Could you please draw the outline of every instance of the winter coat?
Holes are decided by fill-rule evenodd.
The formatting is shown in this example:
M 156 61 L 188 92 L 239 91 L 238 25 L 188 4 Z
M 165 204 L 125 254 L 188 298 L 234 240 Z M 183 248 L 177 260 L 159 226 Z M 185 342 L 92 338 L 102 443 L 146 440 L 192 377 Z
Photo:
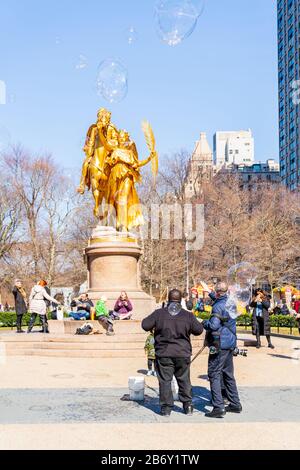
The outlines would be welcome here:
M 236 320 L 232 319 L 227 311 L 226 306 L 228 300 L 228 296 L 224 295 L 218 298 L 217 299 L 213 293 L 209 295 L 214 302 L 212 308 L 212 314 L 210 319 L 203 322 L 204 329 L 208 332 L 207 338 L 208 346 L 214 345 L 212 338 L 217 335 L 220 339 L 220 350 L 234 350 L 237 344 L 236 327 Z
M 50 296 L 42 286 L 38 285 L 37 285 L 32 288 L 32 289 L 29 300 L 29 312 L 31 313 L 35 313 L 41 315 L 46 315 L 47 311 L 46 301 L 48 300 L 56 305 L 59 305 L 59 302 L 55 299 Z
M 12 292 L 14 296 L 15 302 L 15 310 L 17 315 L 22 315 L 26 313 L 27 311 L 27 306 L 24 298 L 21 293 L 17 287 L 14 287 Z
M 263 322 L 258 323 L 258 320 L 256 316 L 256 309 L 257 303 L 254 301 L 251 302 L 250 307 L 253 308 L 252 319 L 252 334 L 256 336 L 258 332 L 258 327 L 260 328 L 260 332 L 259 330 L 260 335 L 264 336 L 266 335 L 270 335 L 271 331 L 270 318 L 269 312 L 270 306 L 270 301 L 265 299 L 262 303 L 262 316 Z
M 133 307 L 130 301 L 130 300 L 127 299 L 126 301 L 119 299 L 118 299 L 115 305 L 114 310 L 116 312 L 120 315 L 124 315 L 127 314 L 133 310 Z M 124 304 L 126 303 L 127 305 Z
M 203 331 L 202 323 L 199 322 L 192 313 L 181 309 L 177 315 L 173 316 L 169 313 L 168 308 L 162 308 L 154 312 L 142 321 L 142 328 L 147 331 L 155 330 L 154 336 L 155 340 L 155 349 L 156 357 L 165 358 L 190 358 L 192 354 L 191 335 L 200 336 Z
M 96 305 L 95 310 L 97 319 L 99 317 L 105 316 L 103 317 L 109 317 L 109 311 L 104 301 L 100 300 L 96 303 Z

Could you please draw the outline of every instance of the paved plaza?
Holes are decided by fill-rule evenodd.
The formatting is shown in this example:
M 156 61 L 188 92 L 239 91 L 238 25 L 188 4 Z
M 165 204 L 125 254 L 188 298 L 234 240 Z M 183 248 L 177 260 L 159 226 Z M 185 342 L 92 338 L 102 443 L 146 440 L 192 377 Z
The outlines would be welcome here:
M 209 420 L 203 415 L 210 407 L 210 395 L 206 372 L 207 366 L 207 354 L 203 354 L 192 366 L 195 412 L 193 417 L 185 417 L 178 402 L 170 419 L 159 416 L 158 387 L 157 379 L 146 377 L 145 402 L 137 403 L 128 401 L 128 377 L 145 373 L 145 358 L 122 359 L 112 358 L 64 358 L 31 356 L 7 357 L 0 366 L 0 449 L 203 449 L 215 448 L 222 449 L 298 449 L 300 445 L 300 341 L 275 338 L 274 343 L 276 347 L 274 351 L 265 347 L 259 350 L 252 346 L 248 347 L 248 357 L 239 357 L 235 359 L 236 374 L 244 410 L 241 415 L 228 415 L 222 420 Z M 247 341 L 247 336 L 240 335 L 242 339 Z

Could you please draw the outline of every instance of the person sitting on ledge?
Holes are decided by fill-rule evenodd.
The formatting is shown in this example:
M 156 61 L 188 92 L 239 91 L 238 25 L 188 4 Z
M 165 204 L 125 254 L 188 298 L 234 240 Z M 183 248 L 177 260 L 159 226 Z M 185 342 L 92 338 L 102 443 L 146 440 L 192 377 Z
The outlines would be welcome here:
M 111 316 L 113 319 L 120 320 L 130 320 L 132 316 L 133 307 L 132 304 L 129 299 L 127 293 L 123 291 L 117 301 L 114 307 L 114 311 Z
M 113 324 L 113 320 L 111 319 L 109 311 L 107 305 L 106 306 L 107 298 L 103 295 L 100 300 L 96 303 L 95 311 L 97 320 L 106 331 L 107 336 L 112 336 L 116 333 L 114 333 Z
M 69 313 L 69 317 L 74 320 L 80 321 L 81 320 L 89 320 L 91 315 L 91 310 L 94 306 L 94 305 L 91 299 L 89 299 L 88 294 L 84 293 L 86 294 L 81 294 L 81 295 L 77 301 L 74 299 L 71 304 L 71 307 L 77 307 L 77 312 L 71 312 Z

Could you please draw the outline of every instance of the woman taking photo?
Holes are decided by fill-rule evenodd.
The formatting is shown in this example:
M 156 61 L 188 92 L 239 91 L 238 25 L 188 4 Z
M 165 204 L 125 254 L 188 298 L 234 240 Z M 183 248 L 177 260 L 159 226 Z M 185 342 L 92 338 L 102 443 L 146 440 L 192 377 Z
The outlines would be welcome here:
M 22 284 L 21 280 L 17 279 L 15 282 L 14 288 L 13 288 L 12 292 L 14 296 L 15 304 L 15 309 L 17 317 L 17 333 L 25 333 L 25 332 L 22 328 L 22 323 L 23 315 L 27 313 L 27 298 L 26 293 L 22 285 Z
M 256 289 L 252 301 L 250 305 L 253 309 L 252 320 L 252 333 L 256 336 L 257 340 L 257 349 L 261 348 L 261 336 L 266 336 L 268 343 L 268 348 L 275 349 L 271 341 L 270 333 L 271 333 L 269 312 L 270 306 L 270 301 L 268 295 L 261 289 Z

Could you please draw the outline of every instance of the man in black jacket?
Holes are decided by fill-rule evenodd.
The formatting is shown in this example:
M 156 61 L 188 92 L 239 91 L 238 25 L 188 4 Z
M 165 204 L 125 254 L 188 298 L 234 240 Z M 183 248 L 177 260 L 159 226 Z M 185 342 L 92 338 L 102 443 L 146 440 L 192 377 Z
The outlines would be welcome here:
M 154 329 L 156 364 L 156 368 L 159 382 L 161 413 L 164 416 L 170 416 L 174 403 L 171 384 L 174 374 L 177 381 L 179 389 L 179 398 L 182 403 L 185 414 L 189 415 L 193 414 L 192 397 L 192 387 L 190 377 L 190 369 L 192 350 L 190 335 L 200 336 L 203 331 L 203 325 L 196 319 L 192 313 L 181 308 L 182 293 L 176 289 L 170 292 L 168 305 L 164 308 L 157 310 L 148 317 L 142 321 L 142 326 L 145 331 L 150 331 Z

